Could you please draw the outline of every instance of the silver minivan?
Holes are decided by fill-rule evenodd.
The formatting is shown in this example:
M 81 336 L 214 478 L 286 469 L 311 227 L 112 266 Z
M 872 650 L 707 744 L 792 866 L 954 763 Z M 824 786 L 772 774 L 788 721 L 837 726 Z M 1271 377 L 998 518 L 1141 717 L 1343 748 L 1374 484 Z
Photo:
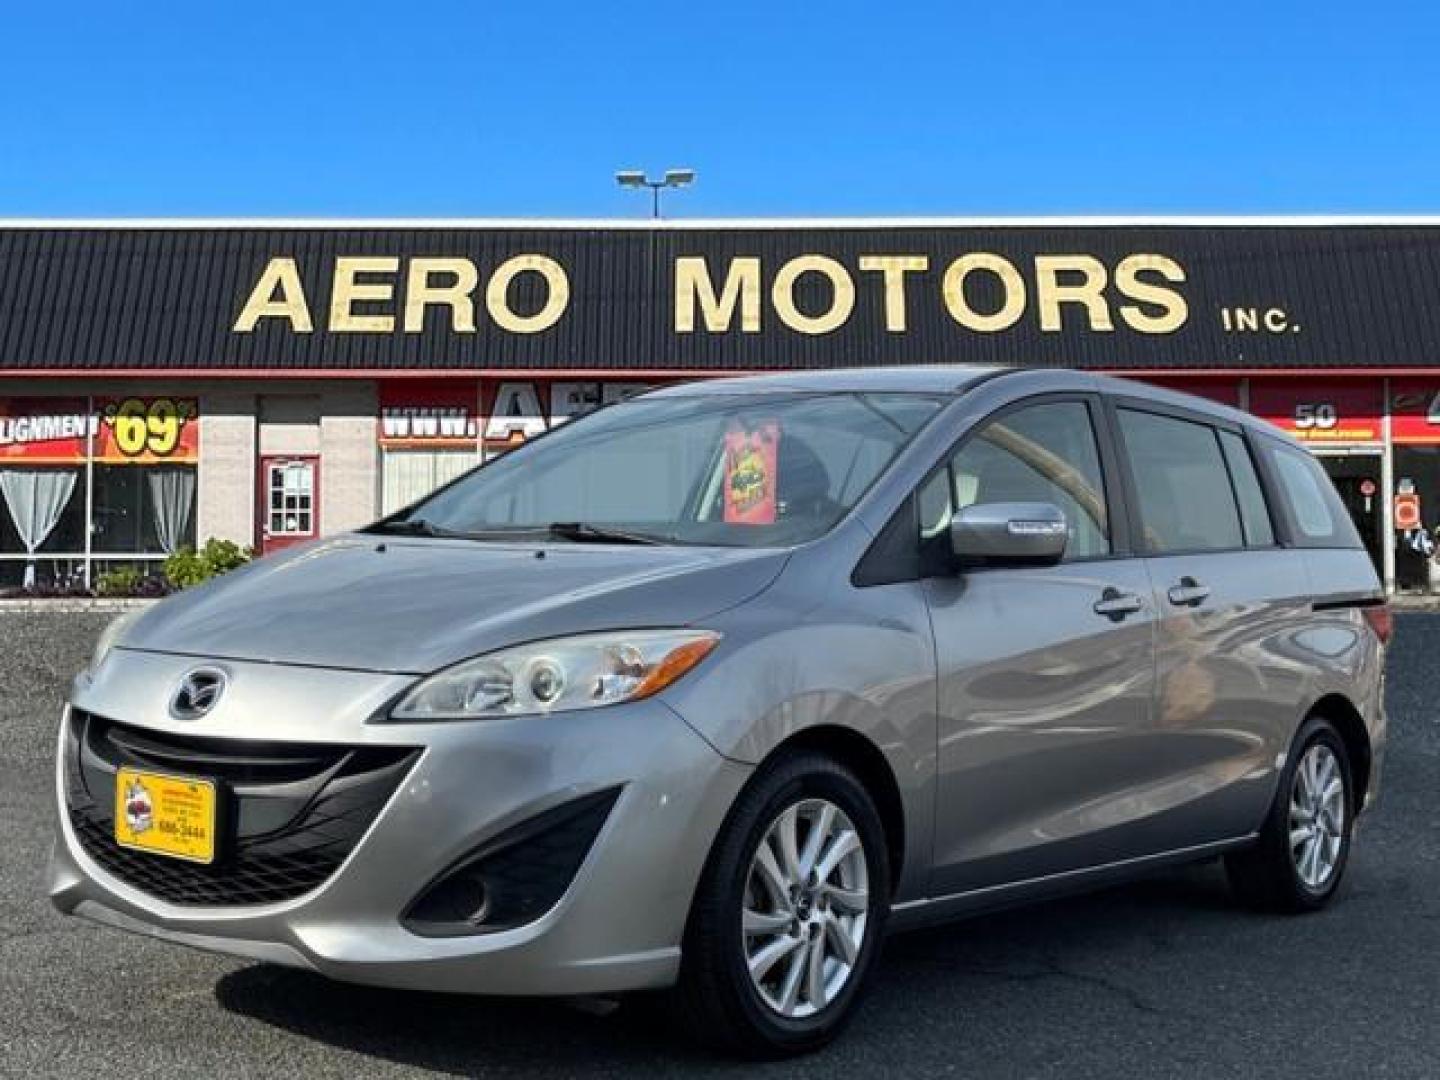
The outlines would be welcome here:
M 365 983 L 467 993 L 601 995 L 664 988 L 700 1037 L 751 1054 L 791 1053 L 821 1046 L 853 1015 L 887 932 L 1098 885 L 1175 863 L 1221 858 L 1243 901 L 1297 913 L 1329 903 L 1344 874 L 1356 816 L 1377 796 L 1384 743 L 1383 654 L 1391 619 L 1377 576 L 1326 474 L 1302 448 L 1249 415 L 1182 395 L 1074 371 L 928 367 L 730 379 L 658 390 L 570 422 L 370 527 L 265 559 L 112 625 L 76 683 L 58 735 L 58 832 L 48 886 L 59 910 L 172 941 Z

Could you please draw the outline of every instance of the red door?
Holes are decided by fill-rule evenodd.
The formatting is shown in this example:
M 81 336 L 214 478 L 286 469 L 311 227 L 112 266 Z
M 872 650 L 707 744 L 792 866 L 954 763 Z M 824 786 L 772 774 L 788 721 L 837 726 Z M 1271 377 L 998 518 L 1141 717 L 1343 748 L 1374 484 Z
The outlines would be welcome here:
M 319 536 L 319 459 L 314 456 L 267 456 L 260 459 L 257 521 L 259 534 L 258 543 L 260 554 L 264 555 Z

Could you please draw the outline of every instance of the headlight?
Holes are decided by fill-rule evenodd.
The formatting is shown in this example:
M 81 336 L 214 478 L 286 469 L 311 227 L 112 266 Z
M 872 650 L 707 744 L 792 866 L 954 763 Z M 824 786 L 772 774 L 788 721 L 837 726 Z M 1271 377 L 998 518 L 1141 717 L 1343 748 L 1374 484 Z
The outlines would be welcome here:
M 548 713 L 592 708 L 645 698 L 672 684 L 707 656 L 719 641 L 719 633 L 677 629 L 588 634 L 550 640 L 507 649 L 461 663 L 422 680 L 391 710 L 390 719 L 400 721 L 458 720 Z
M 124 613 L 111 620 L 101 633 L 94 648 L 88 671 L 97 671 L 110 651 L 122 638 L 125 632 L 144 611 L 136 609 Z

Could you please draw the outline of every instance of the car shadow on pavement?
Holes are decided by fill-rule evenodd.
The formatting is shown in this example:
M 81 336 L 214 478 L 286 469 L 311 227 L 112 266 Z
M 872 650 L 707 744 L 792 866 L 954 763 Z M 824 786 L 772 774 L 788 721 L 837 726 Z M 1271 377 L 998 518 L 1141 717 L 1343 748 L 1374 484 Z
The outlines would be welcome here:
M 920 1029 L 943 1050 L 976 1026 L 1030 1008 L 1038 981 L 1071 980 L 1073 992 L 1046 1006 L 1046 1027 L 1081 1045 L 1108 1038 L 1130 1039 L 1136 1014 L 1163 1010 L 1113 978 L 1103 963 L 1099 972 L 1086 970 L 1098 949 L 1109 963 L 1135 965 L 1162 948 L 1189 966 L 1224 960 L 1184 955 L 1196 925 L 1209 925 L 1212 938 L 1223 921 L 1240 918 L 1215 867 L 1182 870 L 1122 887 L 896 937 L 888 943 L 871 994 L 856 1021 L 838 1043 L 817 1057 L 771 1066 L 778 1072 L 812 1075 L 827 1059 L 868 1061 L 883 1072 L 897 1040 L 911 1040 Z M 217 1002 L 226 1010 L 335 1047 L 405 1065 L 463 1076 L 518 1069 L 559 1074 L 637 1068 L 652 1072 L 732 1071 L 735 1064 L 702 1052 L 675 1031 L 657 995 L 639 995 L 609 1010 L 550 1000 L 481 998 L 383 989 L 335 983 L 313 973 L 259 964 L 226 975 L 216 985 Z M 1094 1008 L 1096 993 L 1110 996 L 1118 1005 L 1113 1012 Z

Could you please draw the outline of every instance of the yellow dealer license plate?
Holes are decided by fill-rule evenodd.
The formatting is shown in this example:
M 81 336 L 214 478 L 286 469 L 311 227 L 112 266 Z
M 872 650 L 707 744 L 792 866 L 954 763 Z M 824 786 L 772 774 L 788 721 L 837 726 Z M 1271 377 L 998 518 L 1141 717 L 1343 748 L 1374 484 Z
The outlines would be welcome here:
M 217 793 L 214 781 L 180 777 L 121 767 L 116 777 L 115 839 L 121 846 L 205 864 L 213 863 L 216 849 Z

